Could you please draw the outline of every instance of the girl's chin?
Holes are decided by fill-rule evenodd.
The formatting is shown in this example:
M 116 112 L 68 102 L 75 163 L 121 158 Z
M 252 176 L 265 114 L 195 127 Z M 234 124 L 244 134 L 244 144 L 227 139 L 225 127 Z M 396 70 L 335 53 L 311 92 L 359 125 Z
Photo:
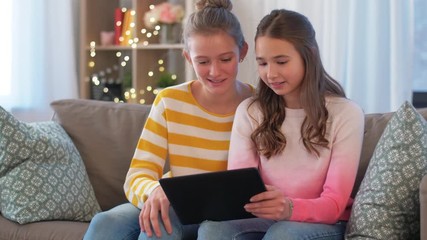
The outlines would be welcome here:
M 271 88 L 272 91 L 277 95 L 281 96 L 285 95 L 285 91 L 284 91 L 281 89 L 276 89 L 278 88 L 274 89 L 276 88 Z

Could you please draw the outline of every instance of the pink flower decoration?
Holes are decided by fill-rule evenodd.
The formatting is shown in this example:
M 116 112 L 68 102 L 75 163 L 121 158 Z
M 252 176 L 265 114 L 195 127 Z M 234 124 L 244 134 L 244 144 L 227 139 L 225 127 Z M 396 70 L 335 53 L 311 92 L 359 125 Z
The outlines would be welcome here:
M 145 25 L 149 28 L 153 28 L 156 24 L 169 24 L 180 23 L 182 20 L 184 16 L 184 10 L 182 6 L 169 3 L 170 2 L 164 2 L 162 3 L 154 6 L 154 8 L 149 11 L 145 13 L 144 20 Z

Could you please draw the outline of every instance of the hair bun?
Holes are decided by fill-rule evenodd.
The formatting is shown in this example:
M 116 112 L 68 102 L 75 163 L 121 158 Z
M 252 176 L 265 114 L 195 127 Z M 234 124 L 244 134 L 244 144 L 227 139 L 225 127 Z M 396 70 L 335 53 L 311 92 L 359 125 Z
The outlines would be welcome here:
M 231 11 L 233 6 L 230 0 L 198 0 L 195 5 L 197 11 L 200 11 L 206 8 L 223 8 L 227 10 Z

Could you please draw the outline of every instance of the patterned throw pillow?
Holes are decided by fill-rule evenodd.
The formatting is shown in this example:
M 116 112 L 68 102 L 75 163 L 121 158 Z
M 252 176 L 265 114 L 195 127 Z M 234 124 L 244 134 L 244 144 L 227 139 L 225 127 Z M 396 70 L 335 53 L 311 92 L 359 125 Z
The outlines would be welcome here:
M 420 235 L 419 185 L 423 176 L 427 174 L 427 122 L 413 107 L 410 103 L 405 102 L 398 110 L 389 121 L 377 145 L 353 205 L 352 213 L 347 226 L 346 239 L 386 239 L 390 240 L 397 239 L 419 239 Z
M 0 106 L 0 211 L 4 217 L 21 224 L 45 220 L 65 220 L 90 221 L 95 214 L 101 210 L 97 202 L 80 155 L 70 138 L 60 125 L 52 121 L 35 123 L 28 123 L 20 122 Z

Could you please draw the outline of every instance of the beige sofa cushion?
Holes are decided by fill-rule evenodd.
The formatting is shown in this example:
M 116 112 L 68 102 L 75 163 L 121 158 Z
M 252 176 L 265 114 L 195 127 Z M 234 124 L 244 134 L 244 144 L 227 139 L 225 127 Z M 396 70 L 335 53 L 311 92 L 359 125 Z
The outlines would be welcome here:
M 79 240 L 83 239 L 83 237 L 87 229 L 89 224 L 88 222 L 68 221 L 44 221 L 26 224 L 22 225 L 8 220 L 0 215 L 0 240 Z
M 107 210 L 127 201 L 124 194 L 123 187 L 124 180 L 127 172 L 138 140 L 150 109 L 150 105 L 132 104 L 124 104 L 111 102 L 79 99 L 69 99 L 51 102 L 51 106 L 55 112 L 54 120 L 58 121 L 70 136 L 81 155 L 84 162 L 97 199 L 102 209 Z

